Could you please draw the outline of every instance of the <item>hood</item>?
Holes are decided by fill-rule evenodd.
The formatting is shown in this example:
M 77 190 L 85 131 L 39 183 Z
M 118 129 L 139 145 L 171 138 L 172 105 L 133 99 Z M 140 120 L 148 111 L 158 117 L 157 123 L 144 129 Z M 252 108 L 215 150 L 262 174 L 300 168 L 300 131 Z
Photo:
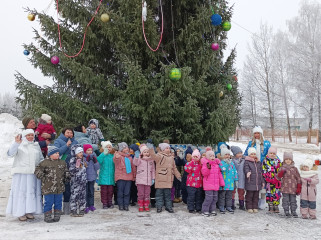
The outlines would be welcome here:
M 88 126 L 90 126 L 90 123 L 93 122 L 95 123 L 97 129 L 98 127 L 99 129 L 99 121 L 96 119 L 92 119 L 88 122 Z

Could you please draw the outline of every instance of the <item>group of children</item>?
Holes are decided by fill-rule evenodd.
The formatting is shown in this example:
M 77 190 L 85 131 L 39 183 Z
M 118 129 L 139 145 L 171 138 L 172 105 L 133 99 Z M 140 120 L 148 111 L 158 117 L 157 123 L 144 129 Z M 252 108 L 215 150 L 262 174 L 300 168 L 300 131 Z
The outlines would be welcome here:
M 171 151 L 171 146 L 166 142 L 159 144 L 157 154 L 154 146 L 150 143 L 139 145 L 139 150 L 130 152 L 128 145 L 124 142 L 119 143 L 117 147 L 113 147 L 110 141 L 101 141 L 102 148 L 98 158 L 90 144 L 76 144 L 71 147 L 71 158 L 69 164 L 62 160 L 57 147 L 50 145 L 46 151 L 47 158 L 43 158 L 44 150 L 40 149 L 39 144 L 34 142 L 35 132 L 29 128 L 15 138 L 15 142 L 8 151 L 8 156 L 15 156 L 12 170 L 13 178 L 7 210 L 7 213 L 18 217 L 22 221 L 34 218 L 33 213 L 38 214 L 42 212 L 42 193 L 44 202 L 43 212 L 45 223 L 58 222 L 62 213 L 62 200 L 66 182 L 70 182 L 71 190 L 70 204 L 71 216 L 75 217 L 82 216 L 90 211 L 95 211 L 94 202 L 94 187 L 97 177 L 100 188 L 101 201 L 104 209 L 114 208 L 113 199 L 115 184 L 117 188 L 117 203 L 120 211 L 129 211 L 131 188 L 133 183 L 137 186 L 138 212 L 150 211 L 150 203 L 151 185 L 156 189 L 155 197 L 157 213 L 161 213 L 164 205 L 168 213 L 173 213 L 173 203 L 171 197 L 174 179 L 181 183 L 182 177 L 175 164 L 176 156 Z M 218 155 L 208 146 L 202 154 L 197 148 L 185 155 L 186 185 L 183 179 L 187 192 L 187 207 L 190 213 L 200 212 L 205 216 L 215 216 L 217 207 L 223 215 L 226 211 L 234 214 L 235 206 L 235 196 L 237 191 L 239 202 L 239 208 L 250 213 L 257 213 L 259 208 L 260 190 L 265 189 L 269 212 L 279 213 L 278 206 L 282 195 L 282 205 L 286 216 L 298 217 L 297 212 L 296 195 L 301 195 L 300 204 L 302 218 L 316 219 L 316 186 L 319 182 L 317 168 L 310 159 L 306 159 L 300 168 L 300 173 L 294 165 L 292 152 L 285 152 L 282 164 L 278 157 L 276 148 L 271 146 L 263 160 L 259 152 L 253 147 L 248 147 L 245 157 L 239 147 L 233 145 L 230 150 L 226 145 L 220 145 Z M 104 139 L 99 128 L 90 126 L 91 138 L 96 144 Z M 93 121 L 89 124 L 98 124 Z

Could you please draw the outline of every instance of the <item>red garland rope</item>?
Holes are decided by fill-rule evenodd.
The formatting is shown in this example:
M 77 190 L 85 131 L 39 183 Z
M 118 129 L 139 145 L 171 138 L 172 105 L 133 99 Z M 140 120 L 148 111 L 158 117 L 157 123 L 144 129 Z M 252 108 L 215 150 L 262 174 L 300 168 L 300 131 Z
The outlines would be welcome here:
M 96 16 L 101 5 L 103 0 L 100 0 L 99 6 L 97 8 L 94 15 L 93 16 L 87 25 L 85 31 L 84 35 L 83 40 L 82 46 L 78 53 L 72 56 L 68 55 L 63 51 L 62 47 L 60 31 L 59 18 L 58 14 L 59 14 L 58 0 L 56 0 L 57 6 L 57 12 L 58 26 L 58 30 L 59 42 L 61 50 L 65 56 L 70 57 L 68 58 L 73 58 L 78 56 L 82 51 L 84 47 L 86 35 L 87 30 L 91 23 L 94 19 L 95 15 Z
M 147 45 L 150 49 L 151 50 L 155 52 L 158 50 L 162 41 L 163 33 L 164 24 L 163 19 L 162 1 L 163 0 L 160 0 L 161 13 L 162 19 L 162 26 L 160 39 L 158 45 L 156 49 L 153 49 L 149 44 L 146 37 L 145 32 L 144 23 L 143 16 L 142 14 L 142 19 L 143 33 L 145 41 Z M 144 4 L 142 0 L 142 9 L 144 6 Z

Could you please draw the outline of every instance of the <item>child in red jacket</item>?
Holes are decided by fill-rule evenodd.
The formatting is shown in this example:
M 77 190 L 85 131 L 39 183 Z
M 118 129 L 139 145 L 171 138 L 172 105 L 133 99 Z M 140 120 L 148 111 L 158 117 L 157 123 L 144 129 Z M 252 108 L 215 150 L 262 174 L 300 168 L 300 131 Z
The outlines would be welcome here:
M 195 149 L 192 154 L 192 161 L 186 164 L 184 168 L 187 173 L 188 173 L 186 185 L 187 187 L 188 196 L 187 201 L 188 209 L 190 213 L 195 213 L 195 209 L 197 212 L 201 212 L 202 204 L 202 179 L 201 172 L 202 166 L 200 160 L 201 155 L 198 149 Z
M 48 139 L 42 137 L 41 135 L 44 133 L 46 133 L 52 135 L 56 135 L 56 132 L 54 128 L 52 123 L 51 116 L 50 116 L 46 114 L 42 114 L 39 120 L 38 126 L 36 130 L 35 129 L 35 134 L 38 138 L 38 141 L 44 141 Z M 43 152 L 44 157 L 46 157 L 48 149 L 47 147 L 43 147 L 45 148 L 41 148 L 42 154 Z

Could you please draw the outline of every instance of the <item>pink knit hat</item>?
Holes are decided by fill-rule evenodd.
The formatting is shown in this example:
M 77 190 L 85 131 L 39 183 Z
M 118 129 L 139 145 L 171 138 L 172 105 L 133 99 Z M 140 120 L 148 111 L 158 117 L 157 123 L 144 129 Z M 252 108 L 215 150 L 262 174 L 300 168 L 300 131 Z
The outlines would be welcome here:
M 277 148 L 273 146 L 271 146 L 268 151 L 268 154 L 273 153 L 277 154 Z
M 145 144 L 141 144 L 140 147 L 140 153 L 142 154 L 145 150 L 149 150 L 147 146 Z
M 215 154 L 214 151 L 207 151 L 206 154 L 206 158 L 209 159 L 210 159 L 210 157 L 212 154 L 215 158 Z
M 198 149 L 195 149 L 192 154 L 192 159 L 194 156 L 198 156 L 199 159 L 201 155 Z

